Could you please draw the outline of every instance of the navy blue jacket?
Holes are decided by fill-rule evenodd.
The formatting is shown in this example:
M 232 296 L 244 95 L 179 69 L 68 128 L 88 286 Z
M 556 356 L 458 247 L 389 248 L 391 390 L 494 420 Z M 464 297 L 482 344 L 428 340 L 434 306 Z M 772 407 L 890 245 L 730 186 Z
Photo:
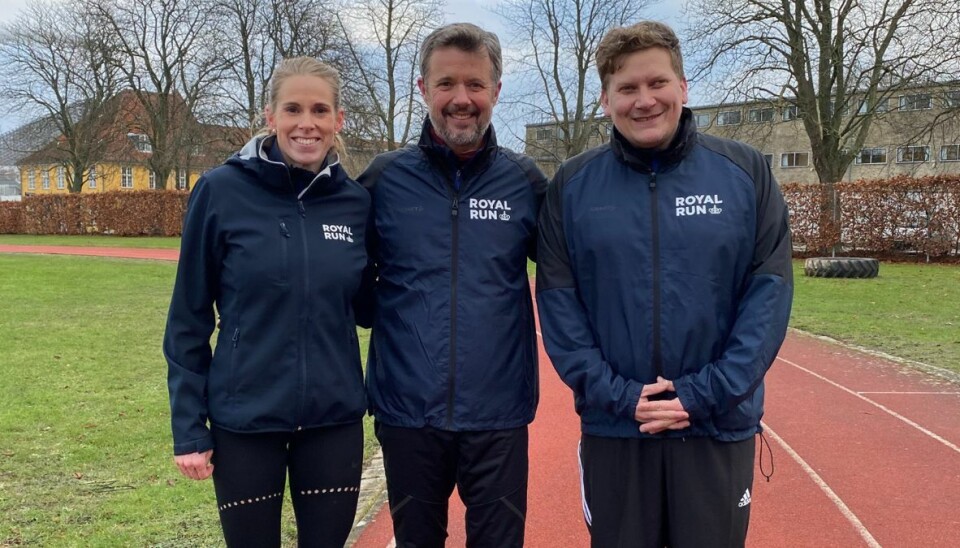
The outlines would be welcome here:
M 514 428 L 531 423 L 538 401 L 537 344 L 526 263 L 536 244 L 536 219 L 547 181 L 531 159 L 498 146 L 492 128 L 487 132 L 485 148 L 459 169 L 448 149 L 431 141 L 429 120 L 424 127 L 419 144 L 378 156 L 358 180 L 371 191 L 376 230 L 377 304 L 367 368 L 368 393 L 372 412 L 379 421 L 392 426 L 416 428 L 427 426 L 448 430 L 465 431 Z
M 352 422 L 361 419 L 366 408 L 354 310 L 367 260 L 365 241 L 370 201 L 368 193 L 333 162 L 316 175 L 270 159 L 267 151 L 274 138 L 255 138 L 224 164 L 203 175 L 192 192 L 184 224 L 179 263 L 163 345 L 167 363 L 175 455 L 204 451 L 213 447 L 207 423 L 235 432 L 277 432 Z M 216 323 L 220 325 L 215 352 L 211 352 L 210 337 Z
M 792 277 L 788 214 L 781 193 L 762 154 L 747 145 L 697 133 L 690 111 L 684 108 L 680 129 L 669 150 L 658 154 L 632 148 L 615 129 L 611 142 L 572 158 L 561 167 L 551 185 L 540 218 L 540 240 L 537 282 L 537 303 L 546 350 L 565 383 L 573 389 L 584 433 L 610 437 L 644 437 L 634 417 L 642 386 L 654 382 L 658 374 L 674 381 L 678 397 L 691 418 L 691 427 L 661 436 L 708 436 L 725 441 L 743 440 L 757 433 L 763 410 L 763 379 L 784 339 L 792 302 Z

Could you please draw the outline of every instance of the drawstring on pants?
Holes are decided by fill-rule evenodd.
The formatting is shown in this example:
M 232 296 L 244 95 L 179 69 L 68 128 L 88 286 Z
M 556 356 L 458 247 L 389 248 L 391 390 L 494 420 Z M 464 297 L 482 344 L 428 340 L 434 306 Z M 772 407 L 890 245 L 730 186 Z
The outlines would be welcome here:
M 759 468 L 761 473 L 765 478 L 768 483 L 774 472 L 774 468 L 772 448 L 761 430 L 759 433 L 760 440 L 759 463 Z M 766 445 L 770 463 L 770 470 L 768 474 L 764 469 L 763 450 L 764 444 Z

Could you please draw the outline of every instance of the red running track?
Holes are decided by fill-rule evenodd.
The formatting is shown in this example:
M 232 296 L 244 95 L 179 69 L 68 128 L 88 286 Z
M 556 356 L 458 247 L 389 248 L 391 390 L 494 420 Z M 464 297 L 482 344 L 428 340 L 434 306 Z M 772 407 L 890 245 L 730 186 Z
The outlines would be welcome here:
M 168 260 L 177 261 L 179 254 L 179 249 L 158 248 L 154 249 L 142 248 L 98 247 L 58 246 L 0 245 L 0 253 L 21 253 L 75 255 L 162 260 Z
M 757 470 L 752 497 L 752 516 L 747 545 L 751 547 L 843 547 L 870 546 L 911 547 L 960 547 L 960 385 L 925 373 L 796 332 L 791 332 L 767 378 L 765 434 L 772 448 L 775 470 L 771 482 L 766 482 Z M 530 436 L 530 475 L 526 545 L 530 547 L 575 547 L 590 545 L 581 512 L 576 450 L 579 432 L 570 392 L 557 377 L 541 346 L 541 402 Z M 353 548 L 383 548 L 393 545 L 389 511 L 384 506 L 362 534 Z M 463 506 L 455 494 L 451 500 L 448 547 L 465 546 Z M 764 467 L 768 471 L 769 453 L 764 453 Z

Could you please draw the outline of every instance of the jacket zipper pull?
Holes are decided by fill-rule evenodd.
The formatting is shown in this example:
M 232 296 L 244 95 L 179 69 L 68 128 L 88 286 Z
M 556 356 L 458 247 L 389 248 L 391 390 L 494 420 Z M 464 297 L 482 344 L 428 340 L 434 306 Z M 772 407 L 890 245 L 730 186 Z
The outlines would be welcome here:
M 458 196 L 454 196 L 452 203 L 451 216 L 455 218 L 458 217 L 459 211 L 459 205 Z
M 286 238 L 290 238 L 291 236 L 289 231 L 284 221 L 280 221 L 280 230 L 282 235 Z
M 233 347 L 235 348 L 238 346 L 239 332 L 239 328 L 235 328 L 235 331 L 232 338 Z
M 656 187 L 656 178 L 657 174 L 654 170 L 654 172 L 651 172 L 651 176 L 650 180 L 649 185 L 650 190 L 654 190 Z
M 298 207 L 299 213 L 301 217 L 305 218 L 305 208 L 303 204 L 302 200 L 298 200 Z

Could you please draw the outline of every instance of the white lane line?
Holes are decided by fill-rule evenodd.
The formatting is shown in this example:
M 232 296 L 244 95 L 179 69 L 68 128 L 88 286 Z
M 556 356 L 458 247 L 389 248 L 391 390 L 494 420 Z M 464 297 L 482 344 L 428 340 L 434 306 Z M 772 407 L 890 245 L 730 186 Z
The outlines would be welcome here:
M 854 396 L 876 407 L 907 424 L 911 426 L 956 452 L 960 454 L 960 447 L 909 419 L 875 401 L 868 398 L 817 373 L 788 360 L 778 356 L 777 359 L 782 361 L 805 372 Z
M 803 458 L 766 424 L 762 422 L 765 434 L 769 434 L 801 467 L 826 496 L 832 501 L 842 514 L 851 524 L 868 546 L 875 548 L 882 547 L 853 512 Z
M 393 536 L 386 546 L 386 548 L 396 548 L 396 540 Z
M 960 395 L 960 392 L 933 392 L 911 391 L 859 391 L 858 394 L 870 394 L 893 395 Z

